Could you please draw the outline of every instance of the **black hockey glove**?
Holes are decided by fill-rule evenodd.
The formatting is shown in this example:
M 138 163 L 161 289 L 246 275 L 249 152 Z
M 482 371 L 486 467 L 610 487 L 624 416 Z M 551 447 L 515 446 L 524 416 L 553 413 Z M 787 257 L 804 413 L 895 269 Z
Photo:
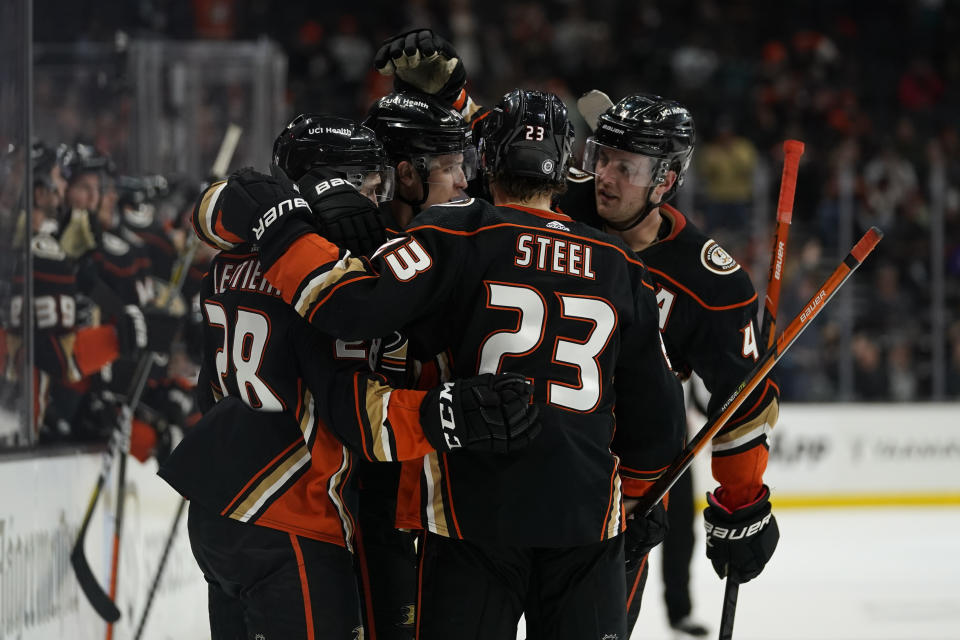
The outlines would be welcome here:
M 235 245 L 251 242 L 263 247 L 269 247 L 279 255 L 299 236 L 313 231 L 308 203 L 295 191 L 292 182 L 258 172 L 249 167 L 238 170 L 231 175 L 211 210 L 210 219 L 200 205 L 195 208 L 194 227 L 201 239 L 211 246 L 225 248 L 224 243 Z M 216 238 L 210 238 L 206 234 L 216 234 Z
M 704 523 L 706 531 L 706 553 L 719 577 L 724 578 L 728 576 L 740 583 L 744 583 L 758 576 L 775 551 L 779 538 L 779 530 L 769 502 L 769 488 L 764 484 L 761 496 L 752 503 L 732 511 L 721 504 L 713 493 L 707 493 L 708 506 L 704 512 Z
M 314 215 L 317 232 L 331 242 L 350 251 L 354 255 L 369 255 L 386 241 L 386 230 L 380 210 L 350 183 L 335 172 L 322 168 L 314 168 L 299 180 L 298 185 L 303 198 L 307 201 Z
M 628 516 L 625 534 L 625 556 L 627 571 L 633 570 L 650 551 L 664 540 L 669 529 L 669 524 L 666 510 L 661 500 L 648 514 L 635 513 Z
M 116 327 L 118 342 L 118 348 L 121 355 L 135 357 L 147 346 L 148 336 L 146 321 L 142 311 L 136 305 L 126 305 L 123 309 L 123 314 L 116 318 Z
M 477 376 L 447 383 L 429 392 L 421 407 L 421 422 L 428 441 L 439 451 L 455 451 L 461 449 L 497 453 L 512 453 L 528 445 L 541 431 L 538 406 L 530 403 L 532 388 L 522 375 L 516 374 L 482 374 Z
M 160 310 L 150 309 L 144 311 L 134 305 L 127 305 L 123 308 L 124 313 L 117 318 L 116 326 L 120 353 L 129 357 L 134 357 L 143 351 L 149 351 L 164 354 L 168 353 L 175 337 L 180 329 L 183 319 Z
M 448 104 L 453 104 L 466 84 L 466 72 L 460 57 L 450 43 L 429 29 L 417 29 L 385 39 L 375 55 L 374 62 L 379 73 L 386 75 L 394 75 L 394 90 L 400 92 L 419 92 L 429 94 Z

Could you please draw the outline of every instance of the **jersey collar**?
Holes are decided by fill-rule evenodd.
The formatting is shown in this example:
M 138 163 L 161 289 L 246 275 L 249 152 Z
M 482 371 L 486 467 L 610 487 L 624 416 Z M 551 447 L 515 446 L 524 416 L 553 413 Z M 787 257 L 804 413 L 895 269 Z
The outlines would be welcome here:
M 501 206 L 512 208 L 532 214 L 539 217 L 551 220 L 572 221 L 571 217 L 559 212 L 533 208 L 517 204 L 506 204 Z

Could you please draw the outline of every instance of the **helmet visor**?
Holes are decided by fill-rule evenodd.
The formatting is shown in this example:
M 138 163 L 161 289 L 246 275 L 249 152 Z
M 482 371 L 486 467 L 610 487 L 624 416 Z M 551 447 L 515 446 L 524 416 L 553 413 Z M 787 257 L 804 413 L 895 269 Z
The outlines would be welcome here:
M 585 144 L 582 170 L 598 178 L 611 177 L 616 180 L 625 180 L 634 186 L 643 187 L 653 186 L 662 182 L 664 174 L 663 167 L 663 159 L 617 149 L 597 142 L 594 137 L 589 137 Z
M 393 167 L 374 165 L 334 166 L 329 168 L 342 174 L 360 193 L 374 202 L 385 202 L 393 199 L 395 183 Z
M 451 174 L 456 182 L 461 178 L 468 182 L 477 176 L 477 152 L 474 146 L 468 144 L 462 151 L 428 156 L 424 156 L 424 163 L 429 173 L 427 183 L 439 183 L 443 180 L 439 177 L 444 174 Z

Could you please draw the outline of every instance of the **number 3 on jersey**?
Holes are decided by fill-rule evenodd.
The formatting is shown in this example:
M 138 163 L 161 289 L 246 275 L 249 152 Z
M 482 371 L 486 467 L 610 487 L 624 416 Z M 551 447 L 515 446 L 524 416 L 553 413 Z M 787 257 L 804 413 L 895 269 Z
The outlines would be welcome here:
M 217 349 L 215 361 L 218 378 L 217 382 L 221 395 L 229 395 L 229 389 L 226 382 L 232 368 L 241 399 L 252 408 L 268 411 L 282 411 L 284 407 L 282 401 L 258 375 L 270 333 L 270 323 L 266 315 L 251 309 L 238 308 L 232 332 L 229 328 L 226 313 L 223 307 L 214 303 L 207 302 L 203 305 L 209 326 L 223 329 L 223 346 Z M 231 345 L 231 332 L 233 336 Z
M 617 324 L 616 312 L 607 301 L 598 298 L 556 293 L 560 303 L 561 317 L 584 321 L 594 325 L 585 342 L 556 337 L 552 362 L 575 367 L 578 371 L 579 386 L 547 381 L 548 394 L 547 403 L 575 411 L 588 412 L 595 408 L 601 397 L 601 373 L 598 358 L 606 346 Z M 499 373 L 504 355 L 519 356 L 527 355 L 538 349 L 543 341 L 547 320 L 547 305 L 541 293 L 534 288 L 519 285 L 487 282 L 488 305 L 494 308 L 515 310 L 520 313 L 516 331 L 497 331 L 487 337 L 481 347 L 479 373 Z

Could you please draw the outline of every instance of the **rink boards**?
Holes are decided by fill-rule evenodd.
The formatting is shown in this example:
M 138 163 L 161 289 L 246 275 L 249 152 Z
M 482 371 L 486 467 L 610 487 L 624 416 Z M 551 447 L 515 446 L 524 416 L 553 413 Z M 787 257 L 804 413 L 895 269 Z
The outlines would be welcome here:
M 931 403 L 927 404 L 786 404 L 781 409 L 779 422 L 769 435 L 770 456 L 765 480 L 770 485 L 777 507 L 960 505 L 960 404 Z M 708 463 L 704 460 L 695 468 L 695 483 L 704 491 L 714 485 L 709 477 Z
M 0 465 L 0 484 L 3 488 L 3 500 L 0 509 L 0 640 L 104 639 L 106 625 L 91 608 L 76 581 L 68 558 L 100 469 L 100 454 L 69 454 L 3 461 Z M 121 619 L 113 631 L 116 640 L 133 638 L 154 574 L 180 499 L 156 474 L 156 463 L 142 464 L 131 458 L 127 468 L 127 486 L 118 588 Z M 184 513 L 142 637 L 157 640 L 168 638 L 189 639 L 207 637 L 206 586 L 194 562 L 186 536 L 186 517 Z M 95 512 L 85 544 L 88 561 L 101 585 L 108 586 L 116 487 L 115 476 Z
M 960 404 L 926 404 L 922 405 L 787 405 L 782 409 L 779 423 L 771 433 L 771 459 L 766 477 L 778 508 L 832 506 L 960 505 Z M 105 624 L 96 616 L 77 585 L 69 561 L 69 553 L 100 468 L 99 454 L 68 454 L 6 460 L 0 463 L 0 483 L 4 495 L 0 510 L 0 640 L 66 638 L 81 640 L 104 637 Z M 128 469 L 128 487 L 119 584 L 120 608 L 124 616 L 115 631 L 116 640 L 132 638 L 180 498 L 155 475 L 155 463 L 143 465 L 131 459 Z M 190 552 L 183 518 L 143 638 L 201 638 L 207 635 L 205 586 Z M 116 480 L 101 500 L 88 533 L 86 549 L 90 565 L 102 584 L 107 584 Z M 712 487 L 707 455 L 695 464 L 695 482 L 702 491 Z

